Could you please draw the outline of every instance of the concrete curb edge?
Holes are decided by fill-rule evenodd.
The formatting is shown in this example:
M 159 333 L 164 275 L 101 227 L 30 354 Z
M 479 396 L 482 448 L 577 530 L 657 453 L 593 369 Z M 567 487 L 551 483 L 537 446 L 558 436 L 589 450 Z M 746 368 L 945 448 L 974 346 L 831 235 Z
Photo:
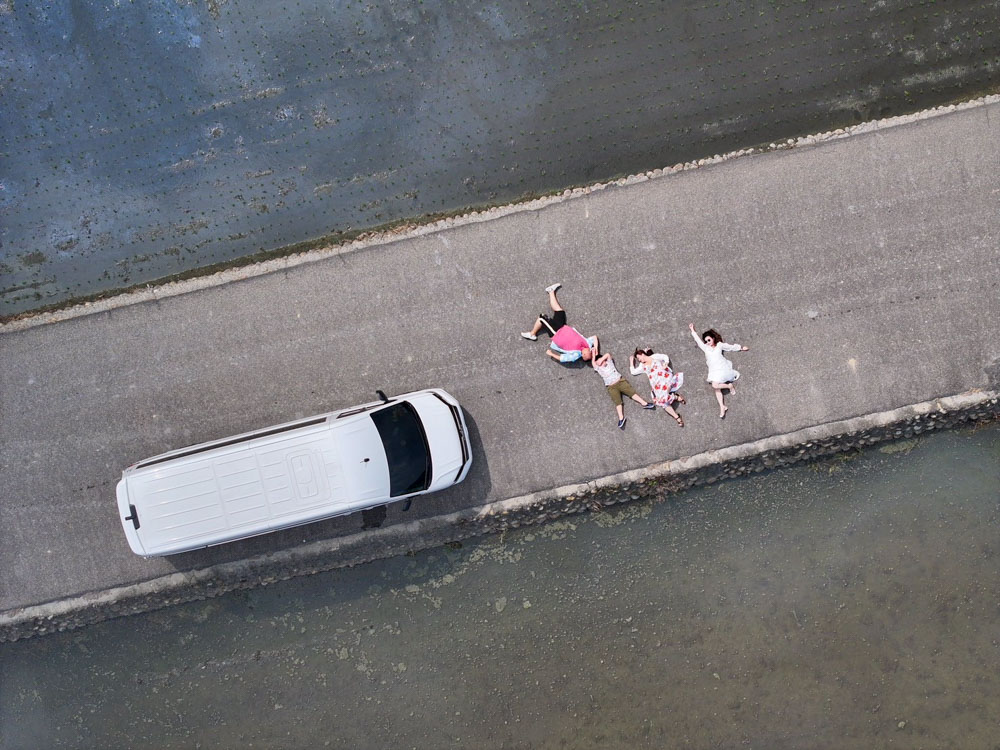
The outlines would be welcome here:
M 930 431 L 1000 419 L 1000 392 L 976 390 L 885 411 L 820 425 L 659 463 L 642 468 L 384 528 L 372 529 L 203 569 L 176 573 L 143 582 L 0 612 L 0 643 L 90 625 L 117 617 L 147 612 L 176 604 L 197 601 L 235 591 L 435 547 L 465 539 L 556 519 L 567 515 L 642 499 L 662 500 L 685 489 L 857 449 L 884 441 L 911 437 Z

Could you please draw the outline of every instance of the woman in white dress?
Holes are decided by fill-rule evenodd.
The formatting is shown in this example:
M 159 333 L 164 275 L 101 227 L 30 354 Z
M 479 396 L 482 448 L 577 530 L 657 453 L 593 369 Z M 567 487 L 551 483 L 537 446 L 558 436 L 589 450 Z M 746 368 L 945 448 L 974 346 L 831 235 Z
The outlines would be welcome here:
M 714 329 L 707 330 L 700 337 L 696 332 L 694 324 L 690 322 L 689 327 L 692 336 L 705 355 L 708 368 L 707 382 L 713 387 L 720 410 L 719 416 L 724 419 L 728 408 L 724 402 L 724 391 L 728 390 L 730 394 L 735 393 L 734 383 L 740 376 L 739 372 L 734 369 L 731 362 L 724 355 L 725 351 L 749 351 L 748 347 L 737 344 L 730 344 L 723 341 L 721 335 Z
M 646 374 L 651 388 L 652 402 L 661 407 L 676 420 L 680 427 L 685 426 L 682 417 L 672 408 L 675 402 L 682 404 L 687 402 L 678 391 L 683 384 L 684 376 L 682 372 L 675 372 L 671 369 L 669 355 L 654 353 L 651 348 L 638 347 L 630 358 L 630 374 L 635 375 Z

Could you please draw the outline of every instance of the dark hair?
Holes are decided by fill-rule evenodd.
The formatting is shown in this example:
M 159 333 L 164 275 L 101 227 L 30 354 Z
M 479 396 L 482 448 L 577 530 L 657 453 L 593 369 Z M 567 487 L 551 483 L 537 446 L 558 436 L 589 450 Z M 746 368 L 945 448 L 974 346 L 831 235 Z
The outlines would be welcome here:
M 647 348 L 637 347 L 633 354 L 633 358 L 641 354 L 647 356 L 652 356 L 654 350 Z
M 714 329 L 709 329 L 702 333 L 702 341 L 704 342 L 706 337 L 711 336 L 716 344 L 723 342 L 721 335 Z

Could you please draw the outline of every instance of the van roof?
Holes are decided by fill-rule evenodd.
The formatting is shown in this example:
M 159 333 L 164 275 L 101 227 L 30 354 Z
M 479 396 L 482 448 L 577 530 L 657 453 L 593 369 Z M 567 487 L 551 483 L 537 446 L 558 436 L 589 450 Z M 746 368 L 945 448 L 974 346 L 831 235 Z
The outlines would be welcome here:
M 358 488 L 347 485 L 358 478 L 346 478 L 340 462 L 342 440 L 352 441 L 356 450 L 366 450 L 384 463 L 384 452 L 371 420 L 366 415 L 333 425 L 325 421 L 308 423 L 298 429 L 263 436 L 190 454 L 183 453 L 174 460 L 152 463 L 127 470 L 123 479 L 129 503 L 135 506 L 141 524 L 136 534 L 144 555 L 169 554 L 255 534 L 350 510 L 348 498 L 356 495 Z M 373 487 L 365 495 L 382 491 Z

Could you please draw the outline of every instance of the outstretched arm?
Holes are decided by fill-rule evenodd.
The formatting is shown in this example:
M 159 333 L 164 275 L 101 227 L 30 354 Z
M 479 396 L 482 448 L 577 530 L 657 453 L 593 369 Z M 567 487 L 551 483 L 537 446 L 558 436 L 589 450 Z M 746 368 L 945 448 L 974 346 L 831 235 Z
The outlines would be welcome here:
M 748 347 L 737 344 L 721 343 L 719 345 L 722 350 L 727 351 L 747 351 L 750 349 Z
M 696 331 L 693 323 L 690 323 L 689 326 L 690 332 L 695 341 L 699 348 L 706 352 L 709 351 L 709 347 L 703 342 L 701 338 Z

